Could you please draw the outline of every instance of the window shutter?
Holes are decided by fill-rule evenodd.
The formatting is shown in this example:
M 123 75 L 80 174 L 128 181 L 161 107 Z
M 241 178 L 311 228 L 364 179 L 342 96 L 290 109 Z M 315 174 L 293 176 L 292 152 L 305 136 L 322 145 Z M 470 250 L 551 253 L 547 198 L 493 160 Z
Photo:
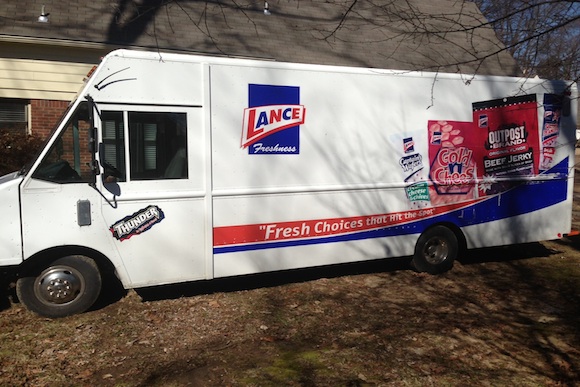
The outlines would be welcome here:
M 146 170 L 155 170 L 157 167 L 157 148 L 156 144 L 157 136 L 157 125 L 153 123 L 145 123 L 143 128 L 144 132 L 144 162 Z
M 27 112 L 25 103 L 10 103 L 0 102 L 0 122 L 4 122 L 19 123 L 27 122 Z
M 106 161 L 112 165 L 117 168 L 123 168 L 124 166 L 119 161 L 117 156 L 118 154 L 118 146 L 120 146 L 120 150 L 125 149 L 122 145 L 123 139 L 123 123 L 119 121 L 119 128 L 117 128 L 117 122 L 113 120 L 110 121 L 102 121 L 102 132 L 104 147 L 104 156 Z

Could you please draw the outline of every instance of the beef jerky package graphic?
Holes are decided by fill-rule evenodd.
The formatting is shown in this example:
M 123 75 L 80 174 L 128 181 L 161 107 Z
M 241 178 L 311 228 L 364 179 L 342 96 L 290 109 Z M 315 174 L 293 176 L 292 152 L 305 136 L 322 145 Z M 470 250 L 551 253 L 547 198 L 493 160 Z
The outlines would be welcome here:
M 478 191 L 480 196 L 497 194 L 508 189 L 521 182 L 520 177 L 538 175 L 540 154 L 536 94 L 473 103 L 473 120 L 476 137 L 480 143 L 478 151 L 482 153 L 475 156 L 478 182 Z

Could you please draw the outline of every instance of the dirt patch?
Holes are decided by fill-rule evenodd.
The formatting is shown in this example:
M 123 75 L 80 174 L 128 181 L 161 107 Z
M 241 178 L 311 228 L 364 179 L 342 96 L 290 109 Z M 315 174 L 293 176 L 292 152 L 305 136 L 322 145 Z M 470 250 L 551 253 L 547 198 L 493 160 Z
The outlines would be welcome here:
M 28 312 L 19 304 L 10 302 L 11 292 L 0 295 L 0 385 L 207 386 L 294 386 L 423 386 L 427 385 L 530 386 L 580 386 L 580 238 L 573 237 L 555 241 L 472 251 L 448 273 L 437 277 L 409 271 L 405 259 L 296 271 L 152 289 L 124 294 L 118 289 L 111 289 L 94 310 L 82 315 L 56 320 L 40 318 Z M 575 202 L 574 223 L 579 226 L 580 205 Z

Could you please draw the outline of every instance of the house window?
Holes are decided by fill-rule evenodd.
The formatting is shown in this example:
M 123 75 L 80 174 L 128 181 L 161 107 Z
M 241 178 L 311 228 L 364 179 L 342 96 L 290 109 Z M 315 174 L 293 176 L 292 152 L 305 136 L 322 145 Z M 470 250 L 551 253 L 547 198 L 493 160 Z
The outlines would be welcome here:
M 28 116 L 27 112 L 28 108 L 28 101 L 18 100 L 0 99 L 0 129 L 6 131 L 19 132 L 26 132 L 28 125 Z

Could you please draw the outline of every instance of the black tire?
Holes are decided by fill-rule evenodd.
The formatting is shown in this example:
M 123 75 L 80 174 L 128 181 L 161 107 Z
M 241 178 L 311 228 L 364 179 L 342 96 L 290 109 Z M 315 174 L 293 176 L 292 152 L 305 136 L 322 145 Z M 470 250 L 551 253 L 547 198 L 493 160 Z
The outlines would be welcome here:
M 16 289 L 19 300 L 30 310 L 42 316 L 53 318 L 59 318 L 84 312 L 92 306 L 100 294 L 102 283 L 101 275 L 98 267 L 93 259 L 83 256 L 74 255 L 60 258 L 54 261 L 46 268 L 32 273 L 28 276 L 20 278 L 17 282 Z
M 412 265 L 418 272 L 426 272 L 430 274 L 439 274 L 447 271 L 451 269 L 458 253 L 458 239 L 454 232 L 444 226 L 435 226 L 422 233 L 416 244 L 414 254 L 412 261 Z

